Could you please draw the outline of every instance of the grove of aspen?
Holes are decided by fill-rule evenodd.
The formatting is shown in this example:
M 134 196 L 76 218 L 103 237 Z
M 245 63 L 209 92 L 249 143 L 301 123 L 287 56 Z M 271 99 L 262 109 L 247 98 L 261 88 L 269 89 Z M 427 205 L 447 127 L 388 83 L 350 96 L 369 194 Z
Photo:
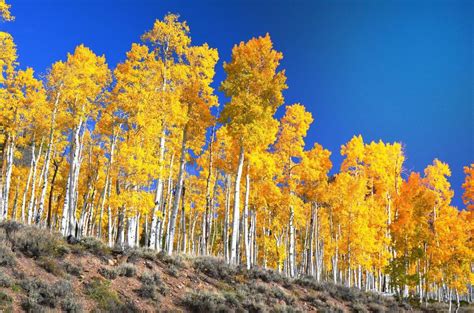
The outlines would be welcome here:
M 466 165 L 462 209 L 452 206 L 453 191 L 449 182 L 450 166 L 437 158 L 420 173 L 408 171 L 404 166 L 405 155 L 402 143 L 367 142 L 357 134 L 335 152 L 344 156 L 339 170 L 332 174 L 331 152 L 316 142 L 309 150 L 304 140 L 317 112 L 310 112 L 300 103 L 286 104 L 283 93 L 287 87 L 285 70 L 279 65 L 284 55 L 275 49 L 269 34 L 235 44 L 229 62 L 224 62 L 225 80 L 214 82 L 218 51 L 207 44 L 193 45 L 188 24 L 177 15 L 170 13 L 150 26 L 130 49 L 114 69 L 109 67 L 104 56 L 96 55 L 89 47 L 79 45 L 61 61 L 52 64 L 45 75 L 37 75 L 32 68 L 20 69 L 15 42 L 10 33 L 0 32 L 0 220 L 12 220 L 49 229 L 65 236 L 100 238 L 113 248 L 146 247 L 170 254 L 210 255 L 219 257 L 236 266 L 273 268 L 290 277 L 309 275 L 318 280 L 419 299 L 472 299 L 474 278 L 474 164 Z M 0 0 L 0 11 L 4 22 L 13 20 L 9 5 Z M 219 103 L 213 84 L 225 95 L 226 103 Z M 283 105 L 284 115 L 278 120 L 274 114 Z

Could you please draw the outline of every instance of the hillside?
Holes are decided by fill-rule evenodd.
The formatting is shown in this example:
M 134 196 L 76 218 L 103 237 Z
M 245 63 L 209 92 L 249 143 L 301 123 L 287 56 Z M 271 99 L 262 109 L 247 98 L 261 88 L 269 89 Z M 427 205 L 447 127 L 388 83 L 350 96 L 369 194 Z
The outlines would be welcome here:
M 273 271 L 260 269 L 245 270 L 239 267 L 231 267 L 220 259 L 209 257 L 192 258 L 187 256 L 170 257 L 150 250 L 139 249 L 122 251 L 111 250 L 95 239 L 86 238 L 78 242 L 74 240 L 65 241 L 58 234 L 50 234 L 47 230 L 26 226 L 13 222 L 0 223 L 0 312 L 40 312 L 45 311 L 90 312 L 141 312 L 170 311 L 219 312 L 284 312 L 307 311 L 336 312 L 395 312 L 420 311 L 405 303 L 399 303 L 395 299 L 327 283 L 321 284 L 310 278 L 288 279 Z M 448 308 L 445 304 L 432 304 L 422 311 L 444 311 Z M 468 307 L 461 307 L 461 311 L 468 311 Z

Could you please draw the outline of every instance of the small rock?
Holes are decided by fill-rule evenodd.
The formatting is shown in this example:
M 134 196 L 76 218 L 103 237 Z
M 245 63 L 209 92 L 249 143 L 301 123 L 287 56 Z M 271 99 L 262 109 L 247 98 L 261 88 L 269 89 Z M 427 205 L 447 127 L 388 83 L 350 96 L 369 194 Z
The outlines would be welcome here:
M 79 240 L 77 239 L 72 235 L 68 235 L 67 238 L 67 242 L 70 244 L 75 244 L 79 243 Z

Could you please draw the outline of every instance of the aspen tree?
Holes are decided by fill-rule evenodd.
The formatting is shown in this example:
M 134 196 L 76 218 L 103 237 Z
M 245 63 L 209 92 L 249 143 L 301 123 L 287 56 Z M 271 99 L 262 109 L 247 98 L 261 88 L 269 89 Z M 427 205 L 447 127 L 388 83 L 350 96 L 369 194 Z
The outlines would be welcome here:
M 206 129 L 210 126 L 212 119 L 210 108 L 217 105 L 217 100 L 210 85 L 214 75 L 214 68 L 218 59 L 217 50 L 211 49 L 206 45 L 189 47 L 185 53 L 187 61 L 187 65 L 184 69 L 184 78 L 182 96 L 181 101 L 184 107 L 181 113 L 182 123 L 182 136 L 180 154 L 179 169 L 176 190 L 169 223 L 171 224 L 170 231 L 167 236 L 167 250 L 168 254 L 172 254 L 173 250 L 174 235 L 176 218 L 183 187 L 185 171 L 185 164 L 188 142 L 190 137 L 195 139 L 204 138 Z M 200 146 L 192 150 L 199 152 Z M 201 139 L 201 146 L 204 141 Z
M 421 274 L 418 269 L 418 264 L 423 263 L 426 256 L 425 248 L 430 241 L 431 233 L 429 225 L 430 213 L 434 204 L 435 197 L 425 185 L 422 178 L 418 173 L 411 173 L 407 180 L 402 183 L 399 195 L 396 200 L 396 206 L 395 219 L 391 226 L 392 240 L 392 244 L 396 254 L 390 265 L 390 274 L 392 278 L 392 284 L 399 288 L 399 293 L 404 297 L 408 296 L 410 290 L 414 290 L 421 279 Z
M 288 207 L 289 251 L 288 257 L 289 271 L 290 276 L 293 277 L 296 275 L 296 258 L 295 235 L 296 228 L 295 213 L 299 215 L 299 210 L 295 210 L 296 188 L 298 177 L 296 177 L 295 168 L 301 165 L 301 160 L 303 156 L 304 144 L 304 138 L 313 120 L 311 113 L 307 112 L 302 104 L 295 104 L 286 107 L 285 115 L 282 117 L 278 134 L 278 138 L 275 144 L 275 151 L 280 160 L 279 165 L 282 169 L 282 178 L 281 182 L 284 187 L 285 203 Z
M 50 165 L 55 143 L 55 136 L 58 130 L 56 124 L 58 113 L 60 114 L 64 112 L 58 112 L 60 109 L 60 104 L 61 92 L 64 85 L 63 76 L 65 72 L 64 69 L 65 64 L 62 62 L 56 62 L 52 67 L 47 78 L 47 91 L 48 101 L 47 103 L 50 111 L 49 130 L 47 141 L 46 153 L 44 161 L 45 166 L 42 177 L 42 181 L 39 200 L 38 203 L 38 210 L 34 220 L 36 224 L 39 224 L 44 211 L 49 174 Z
M 77 219 L 76 213 L 78 196 L 78 182 L 81 164 L 84 134 L 87 130 L 86 123 L 91 118 L 95 118 L 98 110 L 98 103 L 105 88 L 110 81 L 110 72 L 105 61 L 105 57 L 98 57 L 87 47 L 80 45 L 75 49 L 74 54 L 68 54 L 67 60 L 63 68 L 64 72 L 63 77 L 64 82 L 62 88 L 61 107 L 69 113 L 68 119 L 71 126 L 65 130 L 71 135 L 71 140 L 69 148 L 69 170 L 64 201 L 61 226 L 61 232 L 65 235 L 76 235 Z
M 275 111 L 283 102 L 282 92 L 286 87 L 286 79 L 284 71 L 277 71 L 282 56 L 280 52 L 275 51 L 269 34 L 264 37 L 253 38 L 246 43 L 242 42 L 238 45 L 234 46 L 232 52 L 232 60 L 228 63 L 224 63 L 224 69 L 227 75 L 220 88 L 226 96 L 231 98 L 230 102 L 226 104 L 222 112 L 221 121 L 228 126 L 229 132 L 239 146 L 238 163 L 235 176 L 234 187 L 234 196 L 232 238 L 230 248 L 230 263 L 237 264 L 237 243 L 240 232 L 239 222 L 240 218 L 240 186 L 244 163 L 245 151 L 256 146 L 266 146 L 272 143 L 267 141 L 272 133 L 271 129 L 276 127 L 276 122 L 273 118 Z
M 315 276 L 318 281 L 321 279 L 324 253 L 323 240 L 321 234 L 320 209 L 321 204 L 328 202 L 328 173 L 332 166 L 330 159 L 330 152 L 316 142 L 311 150 L 302 152 L 301 166 L 294 168 L 300 181 L 297 187 L 297 194 L 306 202 L 310 203 L 310 215 L 309 234 L 307 251 L 305 251 L 306 263 L 306 267 L 305 271 L 307 275 Z
M 15 106 L 11 101 L 11 94 L 7 91 L 13 80 L 17 63 L 17 53 L 16 46 L 11 35 L 4 32 L 0 32 L 0 87 L 0 125 L 1 155 L 0 190 L 0 220 L 3 219 L 8 206 L 9 189 L 13 164 L 13 158 L 16 142 L 16 136 L 8 129 L 13 121 L 13 117 L 15 110 Z
M 154 120 L 154 127 L 159 128 L 161 132 L 160 139 L 160 156 L 159 168 L 155 198 L 155 205 L 153 209 L 152 216 L 151 233 L 150 242 L 156 244 L 158 239 L 156 237 L 159 224 L 156 214 L 160 210 L 163 190 L 163 164 L 165 148 L 165 144 L 167 132 L 173 123 L 173 117 L 180 115 L 179 93 L 177 90 L 179 85 L 177 77 L 182 75 L 180 63 L 181 63 L 186 50 L 190 43 L 189 28 L 186 22 L 179 22 L 179 15 L 169 14 L 164 17 L 163 21 L 156 20 L 152 29 L 148 31 L 142 36 L 142 40 L 151 46 L 154 57 L 159 64 L 159 71 L 161 78 L 161 82 L 155 86 L 160 93 L 156 109 L 150 112 Z M 171 224 L 174 224 L 176 216 L 172 216 Z M 174 234 L 174 225 L 172 225 L 170 232 Z M 167 241 L 169 245 L 169 232 Z
M 42 83 L 33 77 L 33 70 L 29 68 L 30 69 L 17 71 L 6 81 L 6 85 L 9 91 L 5 93 L 5 98 L 1 98 L 5 103 L 5 110 L 2 111 L 0 118 L 6 127 L 3 129 L 4 135 L 4 145 L 6 157 L 4 161 L 2 176 L 3 187 L 0 199 L 1 208 L 0 219 L 5 218 L 8 212 L 11 177 L 17 147 L 26 145 L 29 139 L 23 134 L 26 132 L 34 133 L 34 127 L 40 128 L 38 116 L 41 112 L 39 110 L 44 107 L 45 96 Z M 33 155 L 33 160 L 32 165 L 37 169 L 37 156 Z M 34 148 L 37 143 L 32 139 L 33 153 Z M 33 180 L 33 185 L 36 178 L 36 171 L 34 171 Z M 34 189 L 31 196 L 34 197 Z M 33 205 L 31 200 L 29 204 Z M 32 135 L 33 139 L 36 136 Z

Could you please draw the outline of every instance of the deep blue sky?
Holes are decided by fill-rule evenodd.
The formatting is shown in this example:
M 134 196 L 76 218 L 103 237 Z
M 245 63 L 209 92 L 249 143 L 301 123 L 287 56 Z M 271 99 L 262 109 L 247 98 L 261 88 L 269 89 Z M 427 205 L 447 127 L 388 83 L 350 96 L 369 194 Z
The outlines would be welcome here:
M 137 42 L 141 34 L 152 27 L 153 21 L 169 12 L 179 13 L 190 24 L 193 43 L 200 44 L 206 42 L 220 51 L 215 87 L 223 80 L 222 61 L 229 60 L 232 45 L 269 32 L 277 49 L 284 53 L 283 67 L 287 72 L 289 89 L 285 92 L 286 104 L 301 102 L 313 113 L 315 120 L 306 139 L 310 147 L 315 140 L 332 151 L 335 169 L 339 168 L 341 158 L 339 154 L 340 146 L 356 134 L 362 134 L 365 140 L 401 141 L 406 147 L 406 169 L 420 171 L 436 157 L 450 164 L 452 171 L 451 181 L 455 192 L 454 205 L 461 206 L 462 167 L 473 162 L 474 129 L 473 30 L 473 1 L 337 1 L 139 1 L 60 1 L 10 0 L 17 21 L 0 25 L 1 29 L 12 33 L 18 46 L 22 66 L 31 66 L 41 74 L 56 60 L 62 59 L 79 44 L 83 43 L 99 54 L 105 54 L 111 68 L 123 59 L 132 42 Z

